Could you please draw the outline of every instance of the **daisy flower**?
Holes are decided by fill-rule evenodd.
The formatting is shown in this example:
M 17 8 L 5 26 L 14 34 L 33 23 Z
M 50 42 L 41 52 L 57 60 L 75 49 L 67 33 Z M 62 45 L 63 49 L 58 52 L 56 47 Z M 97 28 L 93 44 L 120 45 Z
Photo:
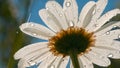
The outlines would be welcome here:
M 47 41 L 35 43 L 24 47 L 15 53 L 14 57 L 16 60 L 19 59 L 18 66 L 18 68 L 24 68 L 29 67 L 33 65 L 38 65 L 38 68 L 66 68 L 67 65 L 70 61 L 70 68 L 94 68 L 93 64 L 94 64 L 105 67 L 109 66 L 111 63 L 109 59 L 110 58 L 116 59 L 120 59 L 120 42 L 117 40 L 120 39 L 120 22 L 115 21 L 111 22 L 109 22 L 110 19 L 118 14 L 120 14 L 120 9 L 114 9 L 102 15 L 103 11 L 105 8 L 108 2 L 108 0 L 98 0 L 97 2 L 93 1 L 89 1 L 82 9 L 80 14 L 78 14 L 78 7 L 76 1 L 77 0 L 64 0 L 63 7 L 58 3 L 55 1 L 48 1 L 46 4 L 46 8 L 39 11 L 39 14 L 41 18 L 47 26 L 47 27 L 44 26 L 36 23 L 30 22 L 25 23 L 20 26 L 21 31 L 31 36 L 42 39 Z

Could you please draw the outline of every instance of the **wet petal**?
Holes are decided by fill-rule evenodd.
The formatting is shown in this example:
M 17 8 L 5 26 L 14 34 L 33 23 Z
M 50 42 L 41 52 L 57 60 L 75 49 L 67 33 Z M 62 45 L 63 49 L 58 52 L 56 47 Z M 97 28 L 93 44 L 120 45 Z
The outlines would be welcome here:
M 14 58 L 17 59 L 23 58 L 25 56 L 32 53 L 33 52 L 37 51 L 37 49 L 39 53 L 39 50 L 46 48 L 47 48 L 47 43 L 49 42 L 39 42 L 41 43 L 37 43 L 29 45 L 28 45 L 22 48 L 15 53 Z
M 66 16 L 68 22 L 72 21 L 74 24 L 75 25 L 77 23 L 78 19 L 78 8 L 76 0 L 64 0 L 64 2 L 63 9 Z
M 89 60 L 84 56 L 80 56 L 80 60 L 82 64 L 82 65 L 79 66 L 84 66 L 80 68 L 94 68 L 94 67 L 91 61 Z
M 60 64 L 63 60 L 62 61 L 63 57 L 62 56 L 58 56 L 55 60 L 51 65 L 53 68 L 59 68 Z
M 95 52 L 91 51 L 87 54 L 85 54 L 86 57 L 95 64 L 99 65 L 100 66 L 106 67 L 110 65 L 111 64 L 110 60 L 106 57 Z
M 30 67 L 29 63 L 24 59 L 21 59 L 18 63 L 18 68 L 23 68 Z
M 71 58 L 70 61 L 70 68 L 74 68 L 72 62 Z
M 120 30 L 111 30 L 113 31 L 108 31 L 102 35 L 96 36 L 96 38 L 97 40 L 102 40 L 107 39 L 108 41 L 111 40 L 119 39 L 120 37 L 119 38 L 120 34 Z M 99 42 L 100 41 L 98 41 L 98 42 Z
M 99 17 L 100 17 L 104 10 L 108 2 L 108 0 L 98 0 L 96 3 L 95 11 L 94 12 L 91 22 L 92 23 L 96 22 Z
M 95 31 L 102 27 L 106 22 L 110 20 L 110 19 L 118 14 L 120 14 L 120 10 L 119 9 L 115 9 L 113 10 L 112 10 L 108 12 L 107 13 L 100 17 L 100 19 L 98 19 L 96 23 L 91 23 L 91 24 L 87 26 L 87 30 L 88 29 L 92 31 Z
M 20 26 L 21 31 L 31 36 L 42 39 L 47 40 L 51 37 L 55 35 L 56 34 L 47 28 L 39 24 L 30 22 L 31 23 L 25 23 Z
M 83 8 L 80 14 L 79 21 L 77 26 L 80 27 L 85 27 L 89 24 L 87 23 L 90 23 L 93 13 L 95 6 L 96 6 L 94 1 L 91 1 L 87 3 Z
M 43 9 L 39 11 L 39 14 L 41 18 L 47 26 L 55 32 L 59 32 L 62 28 L 62 27 L 59 22 L 56 18 L 55 16 L 54 18 L 54 15 L 46 10 L 47 9 Z
M 48 1 L 46 5 L 47 11 L 53 15 L 53 16 L 59 21 L 55 23 L 59 24 L 58 27 L 59 25 L 63 28 L 60 29 L 67 29 L 68 25 L 68 24 L 65 17 L 62 7 L 60 6 L 61 5 L 54 1 Z
M 52 54 L 48 57 L 42 62 L 40 64 L 38 67 L 39 68 L 51 68 L 51 66 L 52 68 L 51 63 L 55 61 L 56 58 L 57 57 Z
M 36 55 L 33 55 L 34 53 L 32 54 L 30 54 L 20 59 L 19 64 L 18 62 L 18 67 L 22 68 L 23 66 L 23 68 L 26 67 L 24 68 L 28 67 L 39 64 L 39 63 L 45 59 L 45 58 L 49 57 L 49 53 L 48 55 L 49 52 L 43 52 L 45 53 L 41 52 L 43 53 L 41 54 L 36 54 L 36 52 L 35 53 Z M 43 58 L 37 61 L 35 61 L 35 57 L 36 59 L 41 57 L 42 57 L 43 57 Z M 34 61 L 33 59 L 34 57 Z M 39 51 L 39 53 L 40 53 L 40 52 Z M 44 56 L 45 55 L 47 56 Z
M 62 59 L 62 60 L 58 68 L 66 68 L 67 65 L 69 61 L 69 57 L 67 56 L 63 58 Z
M 113 22 L 108 23 L 103 26 L 98 30 L 95 32 L 96 37 L 97 36 L 102 35 L 109 31 L 113 28 L 118 27 L 120 27 L 120 22 L 113 21 Z
M 97 47 L 93 47 L 92 50 L 93 51 L 105 56 L 111 58 L 116 59 L 120 59 L 120 50 L 117 49 L 109 46 L 95 46 Z

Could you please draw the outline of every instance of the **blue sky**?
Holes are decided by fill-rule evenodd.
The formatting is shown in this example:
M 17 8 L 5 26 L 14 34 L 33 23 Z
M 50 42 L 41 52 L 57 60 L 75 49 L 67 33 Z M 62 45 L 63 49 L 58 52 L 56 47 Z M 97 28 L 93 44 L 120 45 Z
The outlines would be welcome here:
M 38 14 L 38 11 L 43 8 L 45 8 L 45 3 L 49 0 L 33 0 L 33 1 L 30 7 L 29 14 L 31 14 L 31 16 L 30 21 L 40 23 L 44 24 L 43 23 L 40 18 Z M 120 2 L 120 0 L 109 0 L 109 2 L 107 6 L 106 7 L 105 11 L 103 12 L 106 12 L 112 9 L 114 9 L 117 3 Z M 79 6 L 79 11 L 81 11 L 82 7 L 89 1 L 91 0 L 77 0 L 77 2 Z M 63 0 L 55 0 L 61 4 L 63 3 Z M 96 1 L 98 0 L 93 0 Z

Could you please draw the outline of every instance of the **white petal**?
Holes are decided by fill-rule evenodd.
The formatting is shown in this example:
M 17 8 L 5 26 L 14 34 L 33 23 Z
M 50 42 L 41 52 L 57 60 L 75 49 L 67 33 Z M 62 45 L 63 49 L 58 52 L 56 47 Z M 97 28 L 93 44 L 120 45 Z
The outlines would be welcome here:
M 100 17 L 104 10 L 108 2 L 108 0 L 98 0 L 98 3 L 97 1 L 96 6 L 93 17 L 92 18 L 91 23 L 92 23 L 96 22 L 99 17 Z
M 36 64 L 39 64 L 40 62 L 47 58 L 47 57 L 49 57 L 49 54 L 50 54 L 48 51 L 45 52 L 46 49 L 43 50 L 42 51 L 37 51 L 29 54 L 20 59 L 18 66 L 19 68 L 20 66 L 29 67 L 29 66 L 32 66 Z M 39 59 L 40 57 L 41 59 Z M 38 58 L 39 60 L 37 60 Z M 37 61 L 36 60 L 37 60 Z
M 53 15 L 53 16 L 59 21 L 55 23 L 59 24 L 62 28 L 60 29 L 67 29 L 68 25 L 68 24 L 65 17 L 63 10 L 60 4 L 59 4 L 55 1 L 48 1 L 46 5 L 47 11 Z
M 117 26 L 118 27 L 120 27 L 120 22 L 113 21 L 113 22 L 108 23 L 103 26 L 98 30 L 95 32 L 96 37 L 97 36 L 102 35 L 109 31 L 113 28 Z
M 69 57 L 67 56 L 63 58 L 62 59 L 62 60 L 59 67 L 57 68 L 66 68 L 67 65 L 69 61 Z
M 56 58 L 57 57 L 51 54 L 49 57 L 47 57 L 43 62 L 42 61 L 38 67 L 39 68 L 51 68 L 51 66 L 52 68 L 51 63 L 55 61 Z
M 29 23 L 25 23 L 20 26 L 21 31 L 22 31 L 27 34 L 37 38 L 48 40 L 50 37 L 55 35 L 56 34 L 47 28 L 39 24 L 30 22 Z
M 45 49 L 43 48 L 47 47 L 47 43 L 49 42 L 40 42 L 42 43 L 37 43 L 29 45 L 26 46 L 22 48 L 18 51 L 15 53 L 14 58 L 17 59 L 23 58 L 25 56 L 32 53 L 33 52 L 37 51 L 38 50 Z
M 75 26 L 78 20 L 78 8 L 76 0 L 64 0 L 64 2 L 63 9 L 66 16 L 68 22 L 71 22 L 71 20 L 74 24 Z
M 39 64 L 39 63 L 48 57 L 49 57 L 49 54 L 48 54 L 50 52 L 44 53 L 41 55 L 38 54 L 38 55 L 35 53 L 36 55 L 33 55 L 34 53 L 33 54 L 30 54 L 26 56 L 21 59 L 20 60 L 18 64 L 18 68 L 24 68 Z M 39 58 L 42 57 L 43 58 L 37 61 L 35 61 L 35 58 Z M 40 53 L 41 51 L 38 52 Z M 33 58 L 34 58 L 34 61 Z M 46 55 L 44 56 L 44 55 Z M 38 55 L 39 55 L 39 56 Z
M 55 32 L 59 32 L 62 28 L 62 27 L 59 22 L 56 18 L 57 17 L 53 17 L 55 16 L 49 12 L 45 9 L 43 9 L 39 11 L 39 14 L 41 18 L 47 26 Z
M 94 31 L 98 30 L 100 28 L 108 21 L 113 17 L 117 15 L 118 14 L 120 14 L 120 10 L 119 9 L 116 9 L 112 10 L 108 12 L 101 17 L 100 16 L 100 20 L 99 18 L 96 23 L 93 24 L 92 22 L 91 24 L 87 26 L 87 29 Z
M 54 67 L 52 68 L 59 68 L 60 64 L 63 60 L 62 59 L 63 57 L 62 56 L 58 56 L 55 60 L 51 65 L 52 66 Z
M 33 58 L 32 60 L 34 61 L 31 62 L 39 63 L 44 60 L 51 55 L 51 52 L 47 52 L 43 54 L 38 56 L 37 58 Z
M 80 60 L 82 64 L 82 65 L 79 66 L 84 66 L 80 68 L 94 68 L 94 67 L 91 61 L 89 60 L 84 56 L 80 56 Z
M 89 1 L 83 8 L 80 14 L 79 21 L 77 26 L 80 27 L 85 27 L 89 24 L 87 23 L 90 23 L 93 13 L 95 6 L 96 6 L 94 1 Z
M 24 59 L 21 59 L 18 63 L 18 68 L 25 68 L 30 66 L 28 62 Z
M 111 30 L 113 31 L 108 31 L 102 35 L 96 36 L 96 39 L 99 40 L 100 38 L 100 40 L 103 39 L 101 40 L 107 39 L 109 41 L 110 40 L 119 39 L 120 34 L 120 30 Z M 99 42 L 100 41 L 98 41 L 98 42 Z
M 93 47 L 92 50 L 93 51 L 105 56 L 111 58 L 116 59 L 120 59 L 120 50 L 118 50 L 114 48 L 107 46 L 96 46 L 98 47 Z
M 102 55 L 98 54 L 95 52 L 90 51 L 88 54 L 85 54 L 86 57 L 95 64 L 99 65 L 100 66 L 106 67 L 110 65 L 111 64 L 110 60 L 106 57 Z
M 70 61 L 70 68 L 74 68 L 72 62 L 71 58 Z

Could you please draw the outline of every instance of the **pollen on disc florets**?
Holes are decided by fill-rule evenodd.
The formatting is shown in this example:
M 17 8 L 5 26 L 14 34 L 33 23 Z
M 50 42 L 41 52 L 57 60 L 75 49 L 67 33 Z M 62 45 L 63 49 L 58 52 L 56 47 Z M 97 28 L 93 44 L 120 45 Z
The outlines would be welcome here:
M 65 56 L 69 55 L 71 51 L 76 51 L 74 52 L 78 54 L 79 55 L 80 55 L 89 51 L 91 46 L 94 46 L 95 41 L 95 37 L 93 32 L 89 32 L 87 31 L 83 28 L 74 27 L 70 27 L 66 30 L 62 30 L 59 32 L 54 36 L 49 39 L 48 47 L 49 47 L 51 52 L 55 55 L 57 56 L 60 55 Z

